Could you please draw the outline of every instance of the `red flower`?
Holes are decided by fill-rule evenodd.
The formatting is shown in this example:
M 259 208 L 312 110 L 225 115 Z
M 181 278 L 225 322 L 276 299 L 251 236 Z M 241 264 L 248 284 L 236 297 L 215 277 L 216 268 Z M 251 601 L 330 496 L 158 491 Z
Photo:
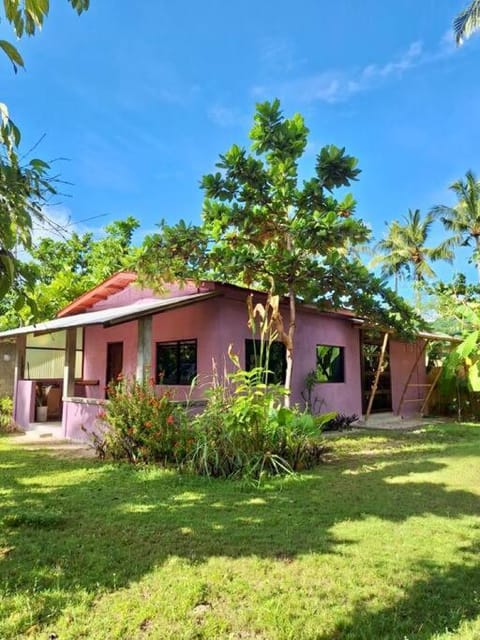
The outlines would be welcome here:
M 147 428 L 151 428 L 152 426 L 152 422 L 150 421 L 146 421 L 145 420 L 144 425 Z
M 173 415 L 169 415 L 166 420 L 167 424 L 170 425 L 174 424 L 175 420 Z

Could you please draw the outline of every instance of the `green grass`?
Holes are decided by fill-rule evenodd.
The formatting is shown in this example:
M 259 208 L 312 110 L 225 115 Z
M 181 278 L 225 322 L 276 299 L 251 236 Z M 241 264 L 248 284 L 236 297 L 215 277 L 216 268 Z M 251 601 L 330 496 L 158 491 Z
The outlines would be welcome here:
M 152 468 L 137 469 L 78 458 L 61 458 L 39 448 L 36 452 L 11 443 L 9 437 L 0 438 L 0 638 L 45 638 L 54 631 L 60 639 L 173 639 L 221 638 L 244 639 L 415 639 L 480 638 L 480 427 L 475 425 L 443 425 L 412 433 L 362 433 L 333 440 L 329 461 L 315 471 L 269 482 L 257 489 L 237 482 L 211 481 Z

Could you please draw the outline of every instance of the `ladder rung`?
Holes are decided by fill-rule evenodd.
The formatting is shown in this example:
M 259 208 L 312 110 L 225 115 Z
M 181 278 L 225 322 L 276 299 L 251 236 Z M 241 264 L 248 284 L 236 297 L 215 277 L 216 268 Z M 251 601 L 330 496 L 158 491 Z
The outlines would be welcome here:
M 417 384 L 411 383 L 407 385 L 409 386 L 407 387 L 430 387 L 433 385 L 429 384 Z
M 422 398 L 418 398 L 414 399 L 406 399 L 402 402 L 407 403 L 418 402 L 422 402 L 426 399 Z

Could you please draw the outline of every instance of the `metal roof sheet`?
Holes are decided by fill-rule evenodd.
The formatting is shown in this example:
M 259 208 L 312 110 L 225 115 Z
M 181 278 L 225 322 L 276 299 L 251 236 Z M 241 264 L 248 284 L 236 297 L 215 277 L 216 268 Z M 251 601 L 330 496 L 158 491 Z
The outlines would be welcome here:
M 457 336 L 453 336 L 446 334 L 442 332 L 434 332 L 436 333 L 420 331 L 417 335 L 421 338 L 431 341 L 443 341 L 455 343 L 461 343 L 463 340 L 463 338 Z
M 83 313 L 54 319 L 49 321 L 40 322 L 36 324 L 0 332 L 0 339 L 26 334 L 52 332 L 69 328 L 101 324 L 105 326 L 112 326 L 171 309 L 189 305 L 222 294 L 215 292 L 193 294 L 171 298 L 143 301 L 139 301 L 125 306 Z

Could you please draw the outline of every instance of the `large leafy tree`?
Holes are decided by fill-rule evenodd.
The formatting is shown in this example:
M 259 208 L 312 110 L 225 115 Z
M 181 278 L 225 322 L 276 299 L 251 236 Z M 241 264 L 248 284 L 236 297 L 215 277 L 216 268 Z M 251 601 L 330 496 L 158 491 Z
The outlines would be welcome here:
M 391 291 L 384 288 L 380 280 L 373 277 L 352 253 L 351 247 L 365 242 L 369 235 L 369 228 L 354 216 L 355 202 L 351 194 L 337 191 L 357 179 L 359 172 L 356 159 L 346 154 L 344 149 L 331 145 L 323 147 L 317 156 L 313 178 L 300 180 L 299 165 L 307 144 L 308 130 L 301 115 L 284 118 L 278 100 L 258 104 L 250 134 L 251 151 L 234 144 L 219 160 L 217 172 L 203 176 L 201 183 L 205 195 L 201 226 L 189 225 L 182 221 L 173 227 L 162 223 L 160 233 L 147 237 L 139 267 L 143 280 L 151 285 L 189 278 L 206 278 L 264 288 L 288 297 L 288 318 L 277 317 L 277 331 L 286 348 L 287 358 L 286 387 L 290 389 L 293 364 L 297 300 L 329 308 L 350 305 L 360 313 L 376 317 L 383 325 L 393 325 L 400 315 L 409 316 L 407 308 Z
M 480 182 L 470 169 L 463 179 L 458 180 L 450 185 L 449 189 L 454 193 L 458 202 L 453 206 L 438 205 L 432 210 L 435 215 L 440 215 L 446 229 L 453 232 L 454 242 L 458 245 L 469 246 L 473 245 L 473 261 L 477 267 L 478 277 L 480 283 Z
M 31 250 L 32 260 L 22 266 L 27 275 L 27 280 L 33 284 L 25 296 L 25 282 L 17 278 L 15 285 L 0 302 L 0 327 L 4 329 L 19 325 L 19 321 L 26 324 L 52 318 L 61 308 L 117 271 L 132 268 L 138 253 L 132 243 L 132 236 L 139 223 L 135 218 L 129 217 L 124 220 L 115 221 L 105 227 L 105 234 L 96 240 L 92 233 L 73 233 L 67 240 L 55 240 L 51 238 L 42 238 Z
M 465 39 L 469 38 L 474 32 L 480 28 L 480 0 L 472 0 L 461 13 L 458 14 L 454 20 L 454 32 L 457 45 L 461 45 Z
M 1 208 L 0 223 L 0 300 L 17 279 L 24 277 L 28 272 L 19 262 L 16 257 L 16 249 L 20 247 L 28 250 L 31 246 L 32 223 L 34 218 L 45 219 L 41 209 L 51 194 L 55 193 L 55 188 L 49 165 L 40 159 L 32 159 L 23 164 L 19 153 L 20 131 L 10 117 L 7 106 L 0 102 L 0 204 Z M 48 13 L 49 5 L 48 0 L 4 0 L 0 12 L 0 23 L 10 23 L 17 39 L 25 35 L 32 36 L 42 25 Z M 19 51 L 9 40 L 0 39 L 0 49 L 10 60 L 15 71 L 25 64 Z M 67 0 L 79 14 L 88 8 L 90 0 Z
M 381 264 L 384 275 L 397 275 L 402 272 L 413 282 L 416 298 L 416 307 L 420 307 L 420 296 L 421 288 L 425 281 L 434 277 L 435 273 L 430 263 L 441 260 L 452 262 L 454 257 L 452 246 L 455 242 L 451 237 L 435 246 L 427 246 L 429 235 L 436 218 L 435 213 L 429 211 L 423 219 L 420 210 L 408 210 L 407 215 L 403 217 L 403 222 L 393 221 L 388 227 L 388 235 L 376 245 L 384 254 L 373 261 Z

